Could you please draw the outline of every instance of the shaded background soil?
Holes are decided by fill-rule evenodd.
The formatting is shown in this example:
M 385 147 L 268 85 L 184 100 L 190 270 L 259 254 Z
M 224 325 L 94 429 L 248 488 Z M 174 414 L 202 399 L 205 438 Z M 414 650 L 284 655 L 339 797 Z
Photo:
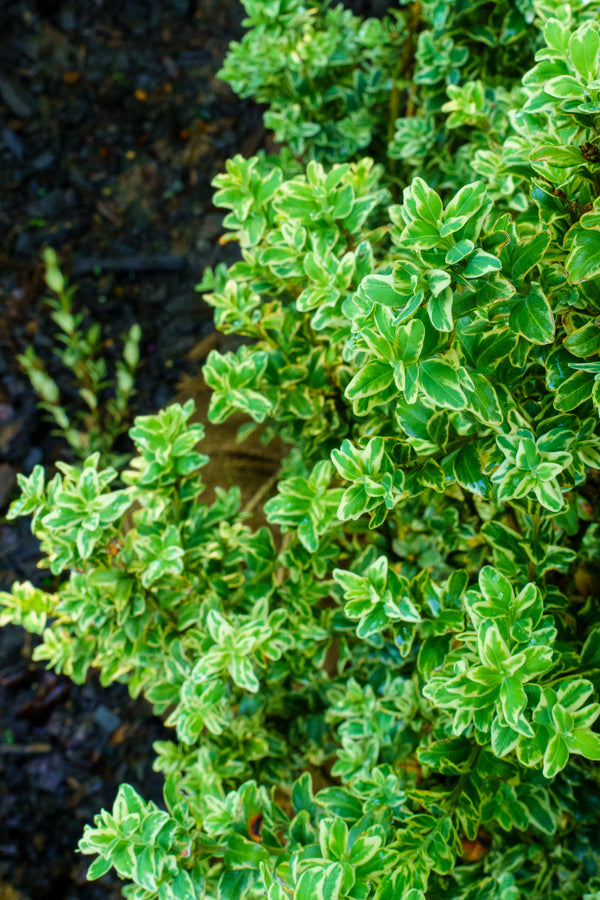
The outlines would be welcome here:
M 275 148 L 262 125 L 262 109 L 238 98 L 215 76 L 231 40 L 242 37 L 243 8 L 233 0 L 0 0 L 0 591 L 16 580 L 51 586 L 46 572 L 37 568 L 39 549 L 26 520 L 2 520 L 16 491 L 16 474 L 71 457 L 39 412 L 35 395 L 15 359 L 31 343 L 60 384 L 66 406 L 74 397 L 73 387 L 52 352 L 54 328 L 44 304 L 43 246 L 54 246 L 70 281 L 78 285 L 74 307 L 102 325 L 107 363 L 121 352 L 120 335 L 137 321 L 142 327 L 142 358 L 131 415 L 156 411 L 172 399 L 181 375 L 195 375 L 214 340 L 210 310 L 194 289 L 205 267 L 235 260 L 234 246 L 220 246 L 222 213 L 213 206 L 211 182 L 230 156 Z M 47 672 L 31 660 L 32 642 L 19 628 L 0 628 L 0 900 L 95 900 L 120 896 L 120 885 L 108 875 L 94 884 L 84 881 L 89 860 L 74 853 L 84 825 L 103 807 L 111 807 L 118 785 L 127 780 L 147 798 L 161 803 L 162 777 L 152 772 L 152 741 L 172 736 L 143 700 L 132 701 L 123 685 L 101 688 L 93 675 L 82 687 Z M 383 14 L 388 0 L 356 0 L 345 4 L 361 14 Z

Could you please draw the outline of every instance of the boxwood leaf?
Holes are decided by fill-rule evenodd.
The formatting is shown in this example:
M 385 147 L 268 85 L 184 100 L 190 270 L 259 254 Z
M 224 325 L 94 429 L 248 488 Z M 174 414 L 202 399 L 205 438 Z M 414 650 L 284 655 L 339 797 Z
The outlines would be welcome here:
M 394 369 L 386 362 L 379 360 L 370 361 L 358 371 L 347 386 L 345 392 L 348 399 L 352 400 L 361 397 L 374 396 L 386 390 L 394 381 Z
M 554 406 L 561 411 L 566 412 L 574 409 L 582 403 L 590 399 L 594 383 L 586 372 L 581 371 L 577 371 L 565 380 L 558 388 L 553 399 Z
M 422 765 L 428 766 L 438 773 L 449 775 L 457 775 L 469 770 L 469 760 L 473 747 L 472 742 L 464 736 L 458 736 L 434 742 L 418 751 L 418 758 Z
M 582 358 L 594 355 L 600 351 L 600 328 L 595 319 L 581 328 L 571 333 L 564 342 L 564 346 L 572 353 L 576 356 Z
M 563 75 L 550 79 L 544 86 L 544 91 L 551 96 L 563 99 L 576 99 L 583 98 L 583 86 L 573 76 L 567 75 Z
M 110 858 L 99 857 L 93 861 L 88 870 L 86 876 L 87 880 L 94 880 L 102 876 L 111 869 L 112 863 Z
M 542 260 L 551 240 L 551 235 L 549 231 L 543 231 L 536 235 L 532 240 L 520 242 L 515 249 L 513 256 L 514 262 L 512 266 L 511 275 L 513 282 L 520 282 L 528 272 Z
M 422 641 L 418 657 L 418 667 L 424 678 L 428 680 L 433 671 L 444 662 L 454 635 L 449 632 L 445 634 L 427 637 Z
M 546 778 L 552 778 L 566 766 L 569 755 L 569 749 L 566 740 L 559 734 L 555 734 L 548 744 L 543 756 L 543 773 Z
M 501 723 L 499 719 L 495 719 L 492 724 L 491 731 L 491 747 L 495 756 L 502 757 L 506 755 L 512 751 L 518 743 L 519 735 L 511 726 Z
M 404 297 L 393 288 L 394 275 L 367 275 L 361 282 L 358 291 L 360 297 L 371 302 L 393 307 L 400 306 L 404 303 Z
M 445 261 L 447 265 L 454 265 L 469 255 L 474 249 L 475 245 L 473 241 L 465 238 L 459 241 L 448 250 L 445 256 Z
M 401 345 L 401 349 L 400 353 L 402 361 L 407 365 L 411 365 L 419 359 L 423 348 L 426 335 L 426 329 L 422 322 L 418 319 L 414 319 L 398 328 L 398 340 Z
M 532 161 L 543 160 L 558 168 L 580 165 L 585 162 L 580 149 L 566 145 L 548 144 L 536 146 L 529 156 Z
M 421 390 L 439 407 L 458 410 L 464 409 L 467 404 L 465 395 L 460 385 L 458 372 L 450 365 L 437 359 L 430 359 L 421 363 L 419 367 L 419 377 Z
M 598 60 L 600 49 L 600 37 L 594 22 L 587 22 L 572 35 L 569 42 L 569 54 L 572 62 L 580 76 L 588 82 L 598 77 Z
M 500 260 L 492 254 L 478 248 L 472 254 L 469 259 L 468 264 L 464 272 L 465 277 L 471 279 L 477 279 L 490 272 L 499 271 L 502 267 Z
M 470 371 L 469 373 L 473 386 L 472 390 L 463 387 L 467 400 L 467 407 L 479 420 L 488 425 L 499 427 L 502 423 L 504 418 L 498 397 L 495 389 L 485 376 L 475 371 Z
M 589 634 L 584 644 L 581 654 L 581 661 L 583 666 L 600 666 L 600 627 L 596 626 Z
M 553 342 L 555 329 L 554 320 L 548 301 L 538 284 L 532 284 L 528 295 L 516 304 L 509 318 L 509 326 L 513 332 L 523 335 L 528 340 L 537 344 L 545 344 Z
M 460 486 L 483 497 L 489 497 L 490 491 L 490 480 L 483 474 L 481 457 L 475 441 L 460 449 L 454 459 L 453 468 L 454 477 Z
M 581 728 L 574 731 L 569 741 L 569 747 L 572 752 L 580 754 L 590 760 L 600 760 L 600 736 L 594 733 L 588 728 Z
M 302 810 L 306 810 L 312 816 L 315 809 L 315 803 L 313 794 L 311 777 L 309 772 L 303 772 L 301 776 L 294 782 L 292 790 L 292 795 L 291 799 L 294 812 L 298 813 Z
M 335 786 L 320 790 L 317 795 L 316 802 L 325 809 L 329 815 L 335 815 L 353 822 L 357 821 L 362 815 L 363 811 L 363 807 L 358 797 L 345 788 Z
M 431 296 L 428 301 L 427 307 L 429 316 L 432 324 L 437 331 L 444 332 L 452 332 L 453 328 L 452 306 L 453 302 L 453 293 L 450 288 L 446 288 L 437 296 Z
M 428 186 L 426 182 L 420 177 L 415 177 L 412 182 L 404 191 L 404 204 L 407 210 L 414 219 L 420 219 L 434 226 L 441 224 L 442 210 L 443 212 L 442 202 L 438 194 Z
M 337 512 L 337 517 L 343 520 L 355 519 L 362 515 L 367 509 L 369 505 L 369 501 L 363 484 L 352 484 L 344 493 L 339 505 Z
M 525 691 L 518 677 L 514 675 L 503 679 L 500 690 L 500 700 L 504 716 L 510 725 L 516 725 L 527 702 Z
M 576 230 L 571 246 L 571 250 L 566 262 L 567 273 L 569 282 L 577 284 L 594 278 L 600 274 L 600 230 L 584 230 L 580 224 L 575 226 Z

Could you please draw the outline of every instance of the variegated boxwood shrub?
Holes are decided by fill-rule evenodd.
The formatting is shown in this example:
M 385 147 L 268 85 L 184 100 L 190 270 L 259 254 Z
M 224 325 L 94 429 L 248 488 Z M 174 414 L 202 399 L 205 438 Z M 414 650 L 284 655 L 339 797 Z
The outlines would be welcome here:
M 52 574 L 65 577 L 55 594 L 20 583 L 2 597 L 2 619 L 44 634 L 35 656 L 82 682 L 90 665 L 146 696 L 174 730 L 173 741 L 155 744 L 156 768 L 166 775 L 164 810 L 122 785 L 114 806 L 87 827 L 79 848 L 94 856 L 90 879 L 114 867 L 130 900 L 590 900 L 600 897 L 599 587 L 600 403 L 600 3 L 587 0 L 436 0 L 398 4 L 383 20 L 361 21 L 339 7 L 296 0 L 246 0 L 248 35 L 232 49 L 222 71 L 238 92 L 269 104 L 266 121 L 286 145 L 278 156 L 235 157 L 215 180 L 215 204 L 227 209 L 227 237 L 241 247 L 241 261 L 206 272 L 202 283 L 220 330 L 246 338 L 237 352 L 211 352 L 203 373 L 213 391 L 209 419 L 217 424 L 238 410 L 288 446 L 276 490 L 263 507 L 271 527 L 250 528 L 236 488 L 203 497 L 202 425 L 190 425 L 191 403 L 139 418 L 130 432 L 138 453 L 120 476 L 92 455 L 81 470 L 64 464 L 47 484 L 41 467 L 26 479 L 9 515 L 31 514 Z

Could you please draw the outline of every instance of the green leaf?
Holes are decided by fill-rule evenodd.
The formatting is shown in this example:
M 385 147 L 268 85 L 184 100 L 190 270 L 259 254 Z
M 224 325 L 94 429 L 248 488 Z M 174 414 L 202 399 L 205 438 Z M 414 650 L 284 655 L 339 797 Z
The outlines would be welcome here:
M 558 817 L 552 807 L 547 791 L 541 788 L 532 788 L 527 793 L 525 799 L 529 818 L 537 828 L 547 834 L 554 834 L 558 825 Z
M 544 754 L 543 763 L 543 773 L 546 778 L 552 778 L 565 767 L 568 761 L 569 751 L 567 743 L 563 737 L 559 734 L 555 734 L 548 744 Z
M 229 662 L 228 669 L 232 679 L 238 686 L 253 693 L 258 691 L 260 685 L 250 661 L 246 658 L 238 656 L 234 656 Z
M 539 502 L 547 509 L 553 512 L 557 512 L 563 508 L 564 504 L 564 498 L 560 489 L 555 482 L 549 481 L 542 483 L 537 483 L 534 488 L 535 495 Z
M 454 326 L 452 313 L 453 299 L 453 291 L 449 287 L 436 296 L 429 297 L 427 308 L 431 322 L 435 329 L 441 332 L 451 332 Z
M 294 783 L 292 790 L 292 804 L 295 814 L 305 809 L 311 816 L 314 812 L 315 804 L 312 788 L 312 782 L 310 773 L 304 772 Z
M 338 508 L 337 513 L 338 518 L 344 521 L 358 518 L 369 509 L 369 499 L 362 484 L 353 484 L 345 491 Z
M 471 492 L 483 497 L 488 497 L 490 493 L 490 484 L 489 480 L 482 472 L 482 462 L 480 454 L 475 441 L 467 445 L 458 451 L 453 463 L 453 470 L 454 476 L 460 485 Z
M 433 402 L 437 407 L 457 410 L 464 409 L 467 404 L 465 395 L 461 387 L 457 371 L 448 364 L 436 359 L 430 359 L 421 363 L 419 367 L 419 379 L 422 390 Z
M 600 627 L 596 626 L 589 634 L 584 644 L 581 654 L 581 661 L 583 666 L 600 667 Z
M 394 370 L 388 363 L 378 360 L 372 360 L 359 370 L 347 386 L 345 392 L 347 399 L 354 400 L 361 397 L 367 397 L 376 395 L 388 389 L 394 380 Z
M 249 865 L 258 870 L 261 860 L 268 860 L 268 853 L 267 849 L 257 842 L 250 840 L 244 836 L 239 834 L 234 834 L 228 837 L 227 844 L 227 849 L 225 855 L 225 861 L 227 865 L 235 868 Z
M 404 203 L 407 210 L 414 218 L 419 218 L 433 226 L 437 226 L 441 219 L 443 209 L 441 200 L 438 194 L 428 186 L 426 182 L 419 177 L 415 177 L 409 186 L 404 191 Z
M 355 839 L 350 851 L 349 861 L 352 866 L 364 866 L 379 852 L 383 842 L 382 835 L 375 830 L 378 826 L 375 826 L 366 832 L 361 834 Z
M 459 241 L 448 250 L 445 256 L 445 261 L 447 265 L 455 265 L 473 252 L 475 246 L 474 242 L 466 238 Z
M 563 75 L 550 79 L 544 86 L 544 91 L 551 96 L 562 99 L 583 99 L 584 92 L 581 84 L 573 77 L 569 75 Z
M 137 862 L 135 876 L 137 882 L 148 891 L 155 891 L 157 887 L 156 873 L 156 852 L 153 847 L 146 846 L 137 857 Z
M 437 741 L 419 749 L 418 756 L 421 765 L 427 766 L 444 775 L 458 775 L 468 771 L 473 747 L 472 741 L 463 736 Z
M 569 54 L 572 62 L 580 76 L 586 81 L 591 81 L 598 77 L 598 73 L 600 49 L 600 39 L 596 23 L 588 21 L 579 28 L 571 37 L 569 44 Z
M 339 863 L 332 863 L 328 865 L 311 868 L 304 872 L 300 878 L 294 896 L 296 900 L 341 900 L 340 894 L 342 885 L 343 869 Z
M 487 378 L 481 373 L 474 371 L 469 372 L 473 386 L 472 390 L 463 386 L 467 401 L 467 408 L 481 421 L 487 425 L 498 427 L 502 425 L 504 418 L 496 390 Z
M 216 894 L 219 900 L 237 900 L 245 895 L 248 889 L 256 880 L 256 873 L 253 866 L 252 868 L 239 868 L 222 870 L 222 874 L 219 880 L 218 886 Z M 179 900 L 179 896 L 172 893 L 168 900 Z
M 509 724 L 515 726 L 518 724 L 520 716 L 527 703 L 527 698 L 522 684 L 517 676 L 512 676 L 503 678 L 500 690 L 500 701 L 502 706 L 502 710 L 506 720 Z
M 529 156 L 532 161 L 538 161 L 542 160 L 547 162 L 551 165 L 560 168 L 564 168 L 572 166 L 579 166 L 585 162 L 580 149 L 575 147 L 564 145 L 548 144 L 536 146 Z
M 332 859 L 342 859 L 345 854 L 348 841 L 348 828 L 344 820 L 340 818 L 333 819 L 323 819 L 319 824 L 319 841 L 322 853 L 325 858 Z
M 362 804 L 358 797 L 349 790 L 341 787 L 329 787 L 319 791 L 316 798 L 317 803 L 325 809 L 328 814 L 338 816 L 352 822 L 358 820 L 362 814 L 363 810 Z
M 411 875 L 417 875 L 414 871 L 409 875 L 403 867 L 403 871 L 397 871 L 390 875 L 385 876 L 377 893 L 376 900 L 405 900 L 426 900 L 426 895 L 421 889 L 413 887 L 406 887 L 407 880 L 411 879 Z M 421 880 L 426 881 L 426 875 L 421 873 Z
M 565 348 L 578 357 L 583 358 L 594 355 L 600 351 L 600 327 L 595 319 L 579 329 L 569 334 L 564 343 Z
M 479 654 L 483 663 L 490 668 L 499 672 L 503 672 L 506 663 L 510 656 L 510 652 L 507 644 L 501 635 L 498 626 L 492 622 L 484 622 L 480 630 L 478 636 L 478 644 Z
M 483 336 L 479 344 L 477 354 L 477 369 L 482 374 L 490 375 L 496 372 L 501 361 L 512 353 L 518 342 L 518 337 L 506 328 L 494 329 Z
M 297 530 L 298 536 L 304 547 L 310 552 L 315 553 L 319 546 L 319 537 L 315 522 L 310 518 L 305 518 L 299 525 Z
M 485 598 L 490 602 L 498 605 L 498 611 L 503 610 L 508 611 L 514 597 L 511 585 L 507 578 L 496 569 L 489 565 L 483 567 L 479 574 L 479 586 Z
M 87 880 L 94 880 L 101 877 L 112 868 L 112 863 L 110 858 L 99 857 L 93 861 L 88 870 L 86 876 Z
M 491 748 L 495 756 L 500 758 L 505 756 L 513 750 L 517 744 L 520 734 L 509 725 L 501 724 L 500 719 L 494 719 L 491 728 Z
M 478 248 L 471 255 L 467 266 L 464 272 L 465 277 L 469 279 L 477 279 L 482 277 L 487 274 L 501 270 L 502 266 L 501 262 L 496 256 Z
M 522 335 L 528 340 L 537 344 L 545 344 L 553 342 L 555 328 L 553 316 L 548 302 L 539 285 L 532 284 L 528 295 L 515 305 L 509 319 L 509 324 L 512 331 Z
M 361 282 L 358 291 L 359 298 L 377 304 L 394 308 L 402 308 L 406 303 L 408 298 L 394 289 L 393 285 L 395 280 L 393 275 L 378 275 L 372 274 L 364 277 Z M 418 307 L 419 303 L 417 302 L 414 309 Z
M 513 281 L 518 282 L 522 280 L 527 273 L 542 261 L 551 240 L 551 235 L 549 231 L 544 231 L 539 233 L 532 239 L 528 241 L 520 241 L 515 249 L 513 257 L 514 261 L 512 266 L 511 275 Z
M 426 638 L 422 641 L 418 657 L 418 669 L 427 681 L 435 669 L 443 664 L 448 653 L 453 636 L 451 632 L 446 633 L 448 634 L 436 635 Z
M 576 284 L 590 280 L 600 275 L 600 229 L 590 230 L 584 230 L 580 224 L 573 226 L 575 230 L 570 252 L 566 262 L 567 275 L 570 283 Z
M 486 199 L 486 188 L 482 181 L 476 181 L 463 186 L 447 205 L 444 212 L 444 219 L 461 219 L 463 225 L 480 210 Z
M 450 286 L 452 280 L 450 274 L 446 271 L 442 269 L 430 269 L 425 273 L 427 283 L 432 294 L 436 297 L 446 288 Z
M 573 410 L 582 403 L 591 399 L 594 382 L 586 372 L 578 371 L 573 374 L 560 384 L 553 398 L 553 402 L 556 409 L 565 412 Z
M 399 327 L 397 333 L 397 340 L 401 346 L 400 354 L 402 362 L 406 365 L 412 365 L 417 362 L 421 354 L 425 340 L 426 330 L 422 322 L 418 319 L 413 319 L 408 323 Z
M 587 759 L 596 761 L 600 759 L 600 736 L 594 733 L 588 728 L 584 728 L 575 730 L 569 740 L 569 748 L 572 752 L 577 753 L 583 756 Z
M 416 481 L 421 486 L 430 488 L 440 493 L 444 492 L 446 485 L 446 479 L 442 468 L 439 463 L 433 460 L 428 460 L 423 463 L 415 474 Z

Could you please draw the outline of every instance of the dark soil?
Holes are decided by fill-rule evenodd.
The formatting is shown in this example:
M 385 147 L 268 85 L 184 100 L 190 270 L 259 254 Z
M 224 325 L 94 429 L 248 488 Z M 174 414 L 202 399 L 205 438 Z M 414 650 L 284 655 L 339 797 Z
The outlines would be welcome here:
M 54 328 L 44 303 L 43 246 L 55 247 L 65 274 L 79 287 L 74 305 L 89 320 L 101 323 L 108 365 L 121 349 L 120 335 L 137 321 L 142 327 L 142 359 L 131 416 L 160 409 L 172 399 L 179 377 L 199 370 L 213 327 L 210 311 L 194 289 L 205 267 L 236 258 L 232 244 L 220 247 L 222 213 L 213 206 L 211 180 L 236 152 L 249 157 L 261 147 L 272 149 L 258 106 L 239 99 L 215 77 L 230 41 L 241 38 L 243 9 L 233 0 L 0 0 L 0 591 L 16 580 L 52 586 L 45 571 L 37 568 L 39 549 L 26 520 L 2 520 L 16 491 L 16 475 L 71 456 L 37 409 L 37 398 L 15 359 L 31 343 L 59 382 L 67 407 L 76 394 L 52 351 Z M 143 700 L 132 701 L 123 685 L 101 688 L 94 675 L 81 687 L 31 661 L 33 641 L 18 628 L 0 628 L 0 900 L 94 900 L 120 896 L 120 885 L 109 876 L 90 884 L 84 880 L 89 861 L 74 852 L 84 826 L 102 808 L 111 808 L 119 783 L 128 781 L 148 799 L 161 803 L 162 777 L 152 772 L 152 741 L 172 736 Z M 382 14 L 387 0 L 357 0 L 346 4 L 362 14 Z

